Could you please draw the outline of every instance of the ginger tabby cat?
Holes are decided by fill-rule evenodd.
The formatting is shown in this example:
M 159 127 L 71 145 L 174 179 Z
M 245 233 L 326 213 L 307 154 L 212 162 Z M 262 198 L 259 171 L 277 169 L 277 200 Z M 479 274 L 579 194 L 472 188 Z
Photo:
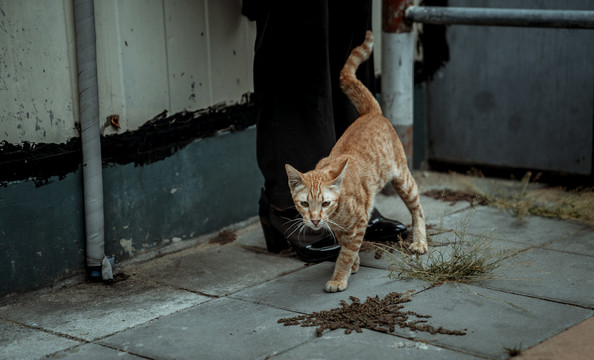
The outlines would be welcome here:
M 407 166 L 407 161 L 403 147 L 391 123 L 383 116 L 379 105 L 373 95 L 355 76 L 358 66 L 369 58 L 373 44 L 373 34 L 368 30 L 364 43 L 353 50 L 340 74 L 340 84 L 342 89 L 354 104 L 360 116 L 344 133 L 336 143 L 329 156 L 319 161 L 314 170 L 303 174 L 288 164 L 285 165 L 292 197 L 296 207 L 303 219 L 301 227 L 306 226 L 312 229 L 331 231 L 341 247 L 332 278 L 324 287 L 327 292 L 343 291 L 347 288 L 349 276 L 359 270 L 359 253 L 376 194 L 390 181 L 406 205 L 412 216 L 413 241 L 409 248 L 416 253 L 426 253 L 427 247 L 425 221 L 416 183 Z

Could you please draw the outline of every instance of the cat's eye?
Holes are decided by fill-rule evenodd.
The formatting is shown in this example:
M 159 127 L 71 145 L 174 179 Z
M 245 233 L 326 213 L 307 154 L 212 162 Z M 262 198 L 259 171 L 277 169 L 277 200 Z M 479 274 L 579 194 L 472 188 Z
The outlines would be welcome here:
M 322 207 L 328 207 L 330 205 L 330 201 L 325 201 L 322 203 Z
M 309 203 L 305 201 L 301 201 L 300 204 L 301 206 L 305 208 L 309 207 Z

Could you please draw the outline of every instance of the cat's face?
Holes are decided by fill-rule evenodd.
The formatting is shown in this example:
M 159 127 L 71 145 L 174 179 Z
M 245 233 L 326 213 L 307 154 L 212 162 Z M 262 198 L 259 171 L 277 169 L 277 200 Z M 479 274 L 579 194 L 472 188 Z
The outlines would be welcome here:
M 287 173 L 292 196 L 296 208 L 302 216 L 304 225 L 314 230 L 326 229 L 330 230 L 331 218 L 332 215 L 338 207 L 340 194 L 340 188 L 346 168 L 346 162 L 340 172 L 336 173 L 321 172 L 314 170 L 304 174 L 298 171 L 289 165 L 286 165 Z
M 317 179 L 313 179 L 305 184 L 297 187 L 293 193 L 293 200 L 297 209 L 302 216 L 304 224 L 314 230 L 319 230 L 328 226 L 330 217 L 335 210 L 338 204 L 338 199 L 340 194 L 337 188 L 329 185 Z M 305 180 L 309 177 L 304 176 Z

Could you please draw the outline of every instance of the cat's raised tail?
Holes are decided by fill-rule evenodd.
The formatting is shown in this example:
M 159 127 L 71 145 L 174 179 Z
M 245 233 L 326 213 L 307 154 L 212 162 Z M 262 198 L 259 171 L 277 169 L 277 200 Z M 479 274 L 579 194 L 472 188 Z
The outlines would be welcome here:
M 376 112 L 381 114 L 381 109 L 374 96 L 361 81 L 357 79 L 355 74 L 358 67 L 369 58 L 372 52 L 374 41 L 372 31 L 367 31 L 365 41 L 359 46 L 353 49 L 340 74 L 340 85 L 343 92 L 347 95 L 358 111 L 360 116 Z

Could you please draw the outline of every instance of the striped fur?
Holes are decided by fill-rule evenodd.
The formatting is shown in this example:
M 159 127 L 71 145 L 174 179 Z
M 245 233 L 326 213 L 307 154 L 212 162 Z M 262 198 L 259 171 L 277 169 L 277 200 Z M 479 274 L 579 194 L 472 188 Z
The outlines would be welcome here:
M 358 66 L 369 58 L 373 44 L 373 34 L 368 30 L 364 43 L 352 51 L 340 75 L 341 88 L 351 100 L 361 115 L 344 133 L 334 147 L 329 156 L 319 161 L 314 170 L 302 173 L 287 164 L 286 169 L 292 196 L 296 207 L 302 216 L 304 222 L 299 226 L 307 226 L 315 230 L 331 231 L 341 246 L 341 250 L 336 262 L 334 273 L 331 280 L 327 282 L 325 289 L 330 293 L 347 289 L 349 275 L 359 270 L 359 251 L 366 229 L 375 196 L 388 182 L 392 184 L 411 213 L 412 221 L 413 241 L 409 248 L 418 253 L 425 253 L 427 248 L 425 221 L 416 183 L 408 168 L 404 150 L 392 125 L 382 114 L 380 107 L 373 95 L 355 76 Z

